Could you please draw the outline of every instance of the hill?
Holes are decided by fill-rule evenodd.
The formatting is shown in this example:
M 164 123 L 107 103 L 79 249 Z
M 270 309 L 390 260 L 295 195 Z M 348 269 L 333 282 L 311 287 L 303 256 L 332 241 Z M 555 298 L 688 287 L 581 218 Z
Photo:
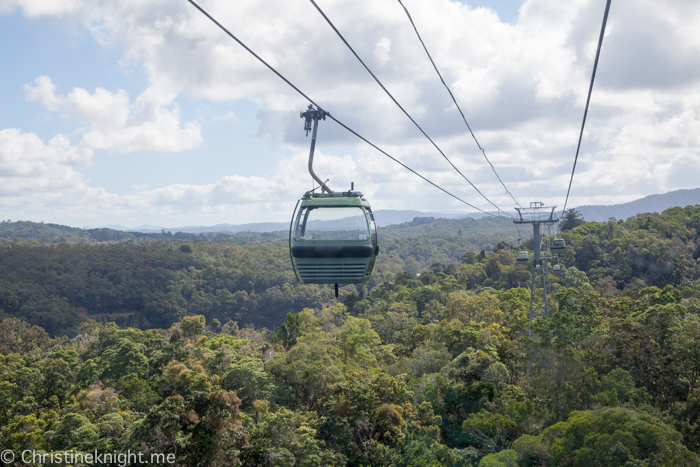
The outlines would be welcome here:
M 105 243 L 109 244 L 122 243 L 133 243 L 174 239 L 196 241 L 228 241 L 239 244 L 258 243 L 286 238 L 287 231 L 274 233 L 266 232 L 260 233 L 247 231 L 234 233 L 211 232 L 195 234 L 184 232 L 173 233 L 169 231 L 152 232 L 124 231 L 111 228 L 103 228 L 85 229 L 49 223 L 25 221 L 1 221 L 0 226 L 0 238 L 9 239 L 15 238 L 27 240 L 34 240 L 44 243 Z
M 329 286 L 299 286 L 294 279 L 285 234 L 212 234 L 214 239 L 190 234 L 137 234 L 99 229 L 91 231 L 38 223 L 1 223 L 0 233 L 26 229 L 26 238 L 0 238 L 0 317 L 21 317 L 48 330 L 52 335 L 73 334 L 82 321 L 93 319 L 140 327 L 164 327 L 193 312 L 224 321 L 228 319 L 276 329 L 286 314 L 301 307 L 321 307 L 333 295 Z M 617 290 L 635 290 L 647 285 L 662 287 L 670 284 L 691 289 L 700 276 L 700 239 L 700 207 L 672 208 L 661 214 L 646 214 L 618 222 L 589 222 L 563 233 L 568 248 L 558 261 L 565 270 L 580 271 L 587 284 L 607 284 Z M 510 256 L 501 258 L 505 251 L 515 252 L 512 223 L 506 219 L 445 219 L 417 218 L 410 222 L 380 230 L 380 253 L 371 281 L 361 286 L 341 286 L 341 295 L 368 294 L 395 274 L 406 271 L 414 276 L 429 269 L 455 271 L 461 263 L 469 264 L 469 283 L 474 287 L 506 288 L 527 284 L 528 270 L 513 269 Z M 112 240 L 95 241 L 97 234 L 109 234 Z M 53 241 L 51 235 L 63 235 L 64 241 Z M 64 237 L 74 235 L 78 240 L 67 242 Z M 114 236 L 125 234 L 126 242 Z M 531 239 L 524 247 L 533 248 Z M 488 262 L 497 257 L 500 264 Z
M 514 241 L 518 238 L 518 229 L 510 218 L 484 217 L 480 219 L 469 218 L 451 219 L 428 217 L 416 217 L 411 221 L 385 227 L 379 231 L 383 238 L 402 238 L 425 235 L 430 236 L 450 235 L 455 236 L 488 238 L 493 246 L 503 240 Z
M 223 232 L 230 233 L 243 232 L 247 231 L 252 232 L 266 232 L 283 231 L 289 229 L 289 222 L 262 222 L 258 223 L 236 224 L 219 224 L 211 226 L 198 226 L 164 227 L 148 225 L 139 226 L 132 229 L 119 226 L 103 226 L 114 229 L 134 232 L 153 233 L 159 233 L 163 231 L 190 233 L 196 234 L 201 233 Z M 391 225 L 404 223 L 412 221 L 416 217 L 430 217 L 452 219 L 470 217 L 476 219 L 482 218 L 485 214 L 478 213 L 470 214 L 458 213 L 426 212 L 411 210 L 377 210 L 373 212 L 378 227 L 383 227 Z
M 426 212 L 411 210 L 374 210 L 377 226 L 383 228 L 390 227 L 389 236 L 432 234 L 431 227 L 411 228 L 416 226 L 414 219 L 421 219 L 417 222 L 428 223 L 425 219 L 432 219 L 438 221 L 434 228 L 443 233 L 455 234 L 460 230 L 470 229 L 473 225 L 468 222 L 458 223 L 445 222 L 451 220 L 481 220 L 490 218 L 482 213 Z M 623 220 L 638 214 L 654 212 L 658 213 L 675 206 L 683 206 L 700 204 L 700 188 L 696 189 L 678 190 L 662 194 L 651 195 L 631 202 L 613 205 L 584 205 L 576 208 L 587 221 L 606 222 L 610 217 Z M 119 226 L 106 226 L 102 229 L 151 234 L 166 232 L 186 234 L 208 234 L 217 233 L 232 234 L 240 232 L 260 233 L 267 232 L 283 232 L 289 229 L 289 222 L 262 222 L 242 224 L 219 224 L 211 226 L 198 226 L 164 227 L 145 225 L 130 229 Z M 507 235 L 514 238 L 518 237 L 517 233 L 512 232 L 513 229 L 506 228 Z M 503 224 L 492 225 L 501 233 Z M 393 226 L 403 226 L 396 231 Z
M 292 271 L 285 232 L 276 237 L 272 234 L 213 234 L 209 239 L 203 234 L 139 234 L 109 231 L 111 240 L 100 242 L 94 240 L 95 235 L 107 229 L 89 230 L 24 222 L 2 224 L 5 234 L 11 238 L 0 238 L 0 318 L 17 316 L 44 328 L 52 335 L 75 334 L 80 323 L 90 319 L 143 328 L 164 327 L 195 311 L 223 322 L 230 319 L 260 327 L 277 328 L 288 313 L 306 307 L 318 307 L 329 301 L 333 293 L 330 286 L 298 286 Z M 371 280 L 363 286 L 341 286 L 341 296 L 359 292 L 367 293 L 392 274 L 406 271 L 417 274 L 435 264 L 455 264 L 468 252 L 490 251 L 504 238 L 481 233 L 470 236 L 445 234 L 381 239 L 379 260 Z M 62 235 L 63 241 L 54 241 L 56 235 Z M 7 232 L 26 235 L 22 239 Z
M 611 218 L 621 219 L 624 220 L 638 214 L 647 213 L 659 213 L 675 206 L 684 206 L 700 204 L 700 188 L 695 189 L 689 189 L 672 191 L 664 194 L 655 194 L 627 203 L 612 205 L 584 205 L 576 208 L 583 216 L 586 221 L 593 221 L 604 222 Z
M 9 222 L 4 220 L 0 224 L 0 238 L 11 238 L 32 239 L 45 243 L 124 243 L 174 239 L 194 241 L 226 241 L 242 244 L 282 240 L 287 238 L 289 225 L 271 223 L 249 224 L 242 226 L 230 226 L 223 224 L 206 228 L 206 232 L 195 233 L 183 231 L 164 230 L 147 232 L 133 231 L 125 231 L 109 228 L 83 229 L 55 224 L 48 224 L 25 221 Z M 518 236 L 516 227 L 511 220 L 489 217 L 478 219 L 469 218 L 451 219 L 428 217 L 414 217 L 411 221 L 387 226 L 379 230 L 381 238 L 400 238 L 420 236 L 454 236 L 471 237 L 470 242 L 480 249 L 490 249 L 502 240 L 515 241 Z M 221 230 L 228 227 L 242 228 L 235 232 Z M 260 232 L 250 229 L 243 230 L 247 225 L 259 228 Z M 281 228 L 280 230 L 265 231 L 265 229 Z

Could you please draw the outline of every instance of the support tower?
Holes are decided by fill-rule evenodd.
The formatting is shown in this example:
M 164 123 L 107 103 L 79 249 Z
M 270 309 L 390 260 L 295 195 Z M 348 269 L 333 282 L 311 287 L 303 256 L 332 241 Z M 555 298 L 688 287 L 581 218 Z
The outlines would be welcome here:
M 558 223 L 559 219 L 554 216 L 555 207 L 545 207 L 542 202 L 531 202 L 529 208 L 515 208 L 519 215 L 513 222 L 517 224 L 531 224 L 533 228 L 533 236 L 534 258 L 531 265 L 532 269 L 532 275 L 528 335 L 531 340 L 533 336 L 533 321 L 536 316 L 550 317 L 548 298 L 549 281 L 548 270 L 549 257 L 541 248 L 542 242 L 541 229 L 542 225 L 550 225 Z M 527 368 L 527 379 L 530 380 L 532 361 L 528 355 Z

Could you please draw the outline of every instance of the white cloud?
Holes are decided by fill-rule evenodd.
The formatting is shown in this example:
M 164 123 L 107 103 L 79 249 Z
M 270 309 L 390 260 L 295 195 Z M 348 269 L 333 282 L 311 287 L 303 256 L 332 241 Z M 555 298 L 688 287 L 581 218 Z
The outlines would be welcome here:
M 5 180 L 0 190 L 8 192 L 19 188 L 32 191 L 43 190 L 50 187 L 61 188 L 69 186 L 74 183 L 75 179 L 68 168 L 78 165 L 86 164 L 91 158 L 91 151 L 70 146 L 68 139 L 62 135 L 55 136 L 48 144 L 44 144 L 35 134 L 23 134 L 17 129 L 0 130 L 0 173 Z
M 573 161 L 605 0 L 527 0 L 515 25 L 500 22 L 495 12 L 447 0 L 405 0 L 427 45 L 494 165 L 521 203 L 534 199 L 562 205 Z M 260 135 L 296 149 L 307 146 L 296 115 L 307 103 L 188 3 L 160 0 L 112 2 L 97 0 L 85 9 L 75 0 L 0 0 L 0 10 L 20 7 L 29 16 L 61 16 L 88 27 L 102 44 L 121 47 L 128 59 L 143 63 L 152 86 L 132 103 L 124 91 L 76 89 L 61 96 L 47 77 L 27 88 L 27 97 L 86 125 L 80 148 L 122 151 L 171 151 L 199 145 L 202 135 L 196 123 L 182 123 L 173 90 L 212 100 L 248 99 L 260 104 Z M 613 2 L 570 205 L 626 201 L 651 193 L 694 186 L 693 177 L 682 176 L 697 167 L 700 117 L 695 110 L 700 102 L 700 2 L 686 1 L 621 0 Z M 227 28 L 339 119 L 467 201 L 482 207 L 488 206 L 447 164 L 382 92 L 308 2 L 210 0 L 201 4 Z M 458 167 L 492 199 L 506 208 L 512 203 L 481 156 L 435 74 L 398 2 L 321 0 L 320 6 L 395 96 L 438 142 Z M 304 150 L 282 163 L 274 174 L 264 178 L 230 174 L 209 185 L 182 184 L 146 191 L 121 200 L 137 212 L 169 212 L 175 217 L 186 211 L 272 214 L 280 203 L 307 188 Z M 359 144 L 332 122 L 323 123 L 317 171 L 342 185 L 354 181 L 385 208 L 456 209 L 455 202 L 362 144 L 357 158 L 334 156 L 331 144 Z
M 17 129 L 0 130 L 0 208 L 5 218 L 27 218 L 30 212 L 33 220 L 58 221 L 79 225 L 94 225 L 96 220 L 134 225 L 146 222 L 168 225 L 191 223 L 193 219 L 205 223 L 240 223 L 289 217 L 295 202 L 310 186 L 308 174 L 299 173 L 298 168 L 304 165 L 307 155 L 301 152 L 281 161 L 268 178 L 235 176 L 225 176 L 213 183 L 204 185 L 178 184 L 150 190 L 145 185 L 135 185 L 137 194 L 119 196 L 91 186 L 77 170 L 79 166 L 88 164 L 92 154 L 90 150 L 71 145 L 63 135 L 58 135 L 45 144 L 36 134 L 22 132 Z M 342 189 L 349 187 L 350 181 L 345 168 L 355 166 L 350 157 L 332 157 L 319 151 L 317 155 L 319 172 L 333 180 L 332 186 Z
M 391 43 L 391 39 L 384 37 L 379 40 L 375 46 L 374 51 L 374 56 L 379 65 L 383 67 L 390 59 Z
M 71 146 L 67 138 L 60 134 L 53 138 L 46 144 L 36 134 L 24 133 L 17 129 L 0 130 L 0 207 L 10 217 L 27 219 L 28 212 L 38 216 L 51 215 L 57 208 L 64 216 L 70 212 L 86 214 L 87 212 L 98 213 L 100 205 L 115 197 L 106 193 L 102 188 L 90 188 L 74 167 L 89 163 L 92 154 L 90 150 Z
M 146 151 L 163 152 L 174 152 L 197 147 L 201 142 L 201 134 L 200 125 L 196 122 L 188 122 L 181 126 L 179 107 L 173 101 L 177 93 L 165 92 L 152 85 L 139 96 L 134 104 L 130 104 L 128 93 L 122 89 L 114 93 L 99 87 L 91 94 L 85 89 L 75 88 L 66 96 L 56 95 L 56 87 L 48 76 L 41 76 L 34 81 L 34 85 L 25 85 L 25 90 L 28 100 L 42 102 L 48 110 L 60 112 L 65 118 L 70 118 L 89 126 L 84 132 L 81 143 L 82 147 L 93 149 L 105 149 L 123 153 L 129 153 Z

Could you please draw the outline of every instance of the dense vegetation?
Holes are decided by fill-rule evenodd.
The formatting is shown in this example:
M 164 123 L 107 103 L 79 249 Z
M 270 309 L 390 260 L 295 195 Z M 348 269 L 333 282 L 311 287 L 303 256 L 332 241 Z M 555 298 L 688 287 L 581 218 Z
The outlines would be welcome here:
M 533 339 L 528 338 L 530 270 L 515 261 L 516 248 L 503 241 L 480 251 L 472 238 L 454 234 L 383 241 L 380 267 L 372 282 L 362 287 L 344 287 L 342 299 L 335 302 L 328 287 L 294 286 L 284 244 L 169 240 L 124 244 L 43 244 L 14 239 L 0 245 L 0 298 L 5 319 L 0 322 L 0 446 L 7 449 L 164 452 L 176 454 L 178 465 L 311 466 L 700 466 L 700 205 L 606 223 L 574 223 L 563 233 L 568 251 L 558 259 L 562 272 L 551 276 L 553 318 L 536 318 Z M 421 269 L 421 275 L 401 271 L 408 266 Z M 532 361 L 531 380 L 526 379 L 527 359 Z
M 286 238 L 286 232 L 255 233 L 247 232 L 230 233 L 222 232 L 215 232 L 195 234 L 180 232 L 173 233 L 164 230 L 160 233 L 129 232 L 106 228 L 84 229 L 49 223 L 39 223 L 28 221 L 20 221 L 2 220 L 0 224 L 0 238 L 9 239 L 32 239 L 44 243 L 104 243 L 108 244 L 123 243 L 131 243 L 158 240 L 170 240 L 174 239 L 196 241 L 230 241 L 240 244 L 255 243 Z
M 286 243 L 279 240 L 277 234 L 240 233 L 235 235 L 143 234 L 140 241 L 128 240 L 136 233 L 111 231 L 111 240 L 98 243 L 85 238 L 96 235 L 96 231 L 72 230 L 85 241 L 48 241 L 64 227 L 25 222 L 5 223 L 0 225 L 13 234 L 23 233 L 27 238 L 0 239 L 0 316 L 20 317 L 43 328 L 52 335 L 65 334 L 74 336 L 80 323 L 88 319 L 145 329 L 153 327 L 165 328 L 191 314 L 202 314 L 208 319 L 230 320 L 271 328 L 278 327 L 287 314 L 307 307 L 318 308 L 332 299 L 331 287 L 298 286 L 292 270 Z M 478 236 L 450 235 L 383 240 L 381 247 L 381 260 L 372 279 L 365 287 L 365 294 L 393 272 L 409 271 L 416 274 L 433 264 L 458 262 L 465 253 L 485 248 L 490 251 L 499 238 L 479 232 Z M 343 287 L 344 296 L 355 291 L 355 287 Z
M 42 243 L 104 243 L 109 244 L 142 242 L 173 239 L 194 241 L 231 242 L 239 244 L 262 243 L 287 239 L 289 231 L 265 232 L 212 232 L 195 234 L 182 232 L 163 231 L 159 233 L 148 233 L 118 230 L 107 228 L 83 229 L 50 223 L 3 220 L 0 224 L 0 238 L 34 239 Z M 480 219 L 467 218 L 454 220 L 430 217 L 415 217 L 413 221 L 380 228 L 381 234 L 384 239 L 402 238 L 424 236 L 436 237 L 468 237 L 465 241 L 482 249 L 489 250 L 501 240 L 514 240 L 518 231 L 510 219 L 487 217 Z
M 410 222 L 388 226 L 381 228 L 382 237 L 395 238 L 401 238 L 423 236 L 465 236 L 477 241 L 490 242 L 494 245 L 503 240 L 517 237 L 518 230 L 510 218 L 484 217 L 480 219 L 467 218 L 457 219 L 451 219 L 428 217 L 416 217 Z

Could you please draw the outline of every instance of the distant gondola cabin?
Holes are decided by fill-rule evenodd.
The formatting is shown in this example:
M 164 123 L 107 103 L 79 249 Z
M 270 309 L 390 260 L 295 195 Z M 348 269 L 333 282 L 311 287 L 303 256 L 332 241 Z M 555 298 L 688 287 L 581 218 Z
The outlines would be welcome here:
M 529 259 L 529 255 L 528 251 L 519 251 L 517 255 L 517 263 L 524 264 L 528 263 Z
M 565 241 L 563 238 L 556 238 L 552 241 L 552 245 L 551 250 L 552 254 L 564 254 L 566 250 L 566 246 Z

